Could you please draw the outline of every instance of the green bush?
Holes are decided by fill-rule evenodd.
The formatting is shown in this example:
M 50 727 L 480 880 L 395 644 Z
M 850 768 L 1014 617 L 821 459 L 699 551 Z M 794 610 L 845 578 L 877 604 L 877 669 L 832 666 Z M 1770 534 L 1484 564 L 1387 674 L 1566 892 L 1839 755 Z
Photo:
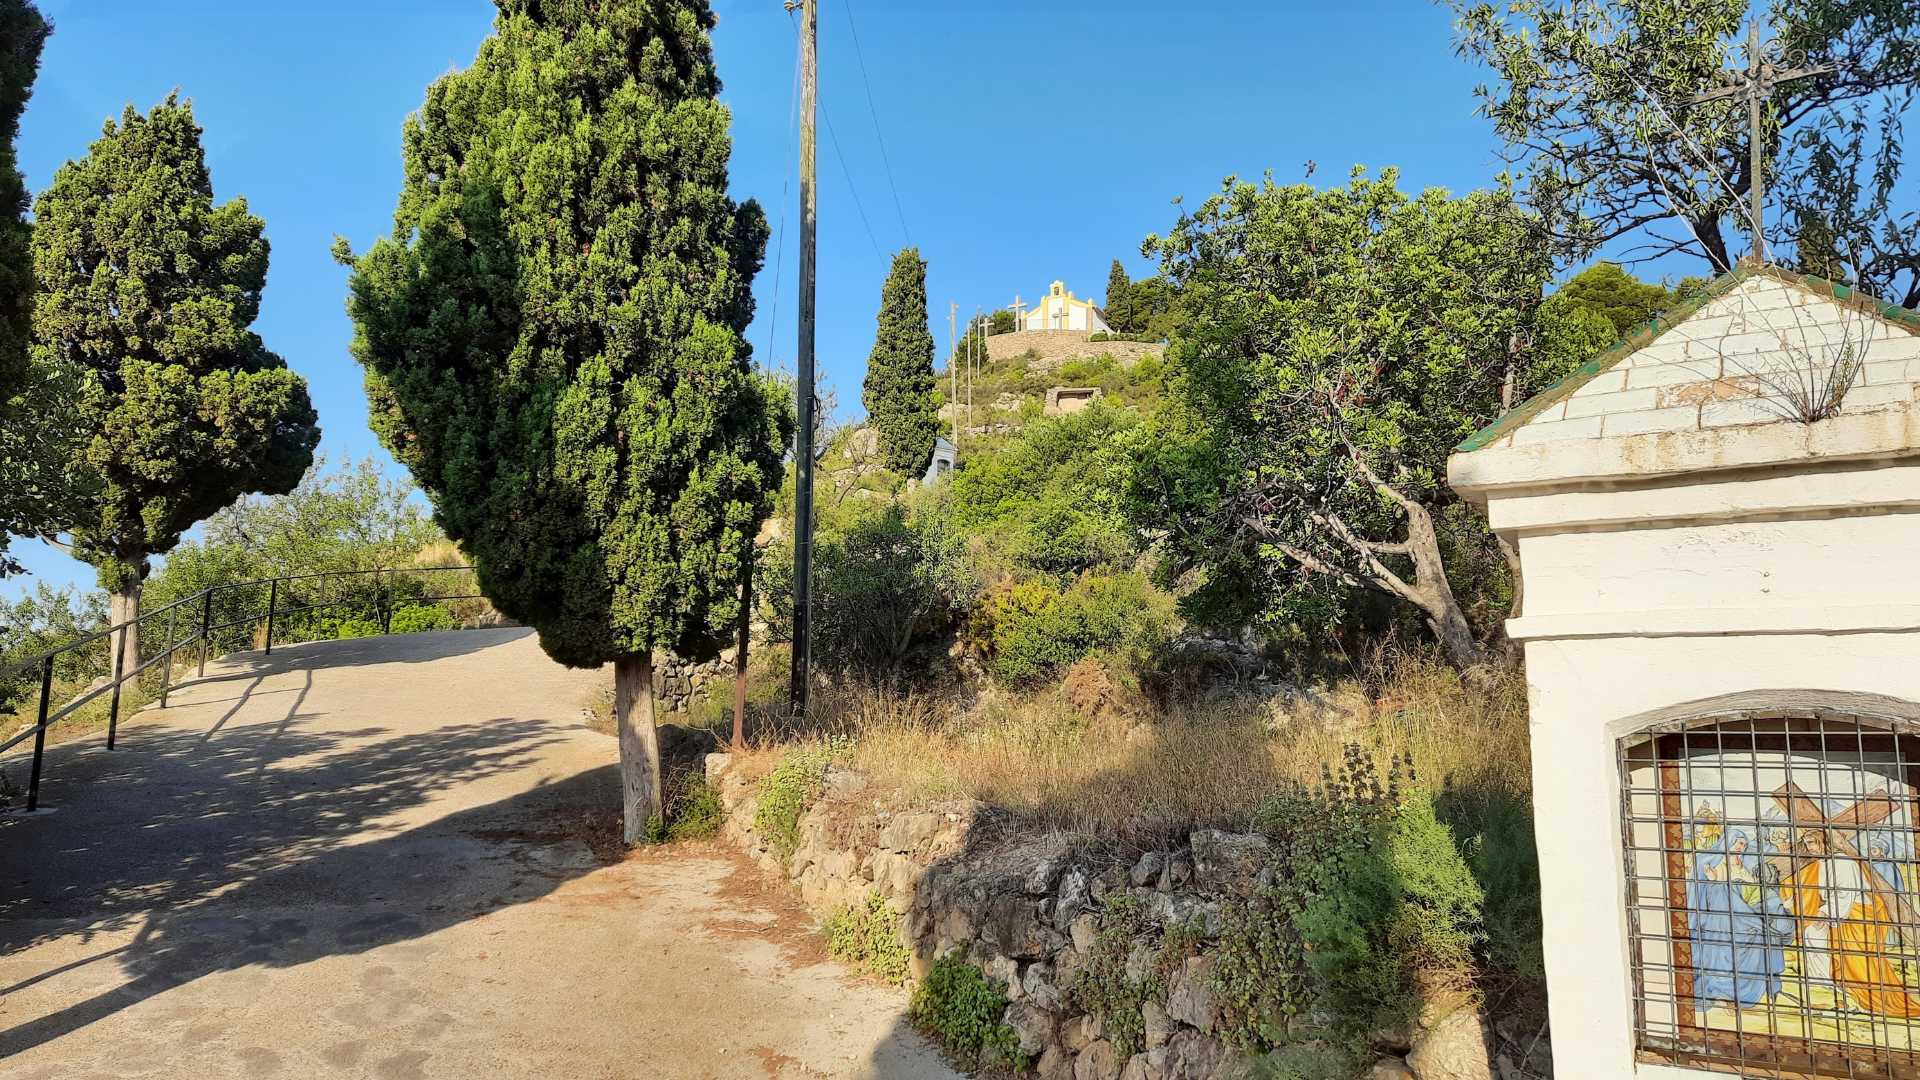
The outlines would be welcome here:
M 1142 1005 L 1151 998 L 1164 998 L 1168 986 L 1159 965 L 1139 979 L 1129 976 L 1127 960 L 1144 928 L 1140 901 L 1129 894 L 1115 893 L 1108 896 L 1104 910 L 1099 915 L 1095 938 L 1066 989 L 1069 1002 L 1076 1008 L 1099 1019 L 1103 1033 L 1123 1060 L 1144 1048 L 1144 1019 Z
M 647 843 L 662 843 L 705 838 L 716 834 L 724 823 L 725 811 L 718 794 L 707 781 L 703 772 L 685 768 L 668 774 L 663 778 L 665 821 L 655 818 L 648 821 Z
M 1175 624 L 1172 598 L 1154 587 L 1138 571 L 1107 575 L 1085 575 L 1063 592 L 1044 580 L 1025 581 L 997 592 L 977 615 L 972 633 L 988 654 L 994 676 L 1012 684 L 1031 684 L 1053 676 L 1069 665 L 1096 652 L 1113 653 L 1122 667 L 1139 670 L 1172 635 Z
M 1020 1050 L 1018 1035 L 1001 1020 L 1009 1003 L 1003 991 L 991 984 L 977 968 L 956 953 L 938 959 L 913 996 L 910 1015 L 917 1024 L 935 1038 L 957 1063 L 967 1069 L 1003 1067 L 1022 1072 L 1028 1064 Z
M 335 625 L 334 634 L 335 639 L 347 639 L 379 636 L 382 632 L 378 623 L 370 619 L 362 618 L 351 618 L 342 620 Z
M 838 751 L 829 744 L 790 751 L 761 782 L 755 817 L 755 827 L 768 841 L 771 848 L 783 861 L 792 855 L 798 844 L 799 820 L 823 789 L 825 772 Z
M 857 908 L 845 908 L 829 917 L 823 925 L 829 953 L 838 959 L 857 966 L 893 985 L 905 984 L 910 973 L 910 952 L 899 936 L 900 918 L 879 894 L 869 894 L 865 904 Z
M 457 625 L 451 613 L 436 604 L 402 606 L 394 611 L 390 620 L 390 632 L 396 634 L 455 629 Z

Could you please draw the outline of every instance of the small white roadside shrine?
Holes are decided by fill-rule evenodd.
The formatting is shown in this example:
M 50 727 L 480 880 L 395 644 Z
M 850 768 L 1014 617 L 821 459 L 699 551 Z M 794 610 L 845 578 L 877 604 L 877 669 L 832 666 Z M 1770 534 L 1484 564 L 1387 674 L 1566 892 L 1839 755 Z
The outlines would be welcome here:
M 1920 1076 L 1920 626 L 1920 318 L 1845 289 L 1771 268 L 1744 266 L 1466 442 L 1449 462 L 1449 480 L 1520 553 L 1524 604 L 1507 629 L 1525 648 L 1554 1058 L 1562 1080 L 1713 1075 L 1883 1077 Z

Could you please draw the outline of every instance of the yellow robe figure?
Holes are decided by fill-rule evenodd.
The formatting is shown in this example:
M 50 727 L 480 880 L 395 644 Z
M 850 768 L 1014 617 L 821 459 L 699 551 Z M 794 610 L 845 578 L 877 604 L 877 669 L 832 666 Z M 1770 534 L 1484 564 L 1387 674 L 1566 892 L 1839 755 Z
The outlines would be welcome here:
M 1817 955 L 1809 956 L 1806 949 L 1830 948 L 1830 977 L 1839 991 L 1859 1009 L 1881 1016 L 1901 1018 L 1920 1017 L 1920 998 L 1910 993 L 1888 956 L 1886 941 L 1893 917 L 1878 890 L 1867 888 L 1857 860 L 1831 857 L 1813 860 L 1796 872 L 1781 892 L 1790 912 L 1803 921 L 1801 966 L 1804 972 L 1829 968 Z M 1804 922 L 1821 920 L 1828 901 L 1822 880 L 1823 867 L 1842 865 L 1825 884 L 1835 895 L 1853 900 L 1839 920 L 1824 923 L 1831 931 L 1810 934 Z

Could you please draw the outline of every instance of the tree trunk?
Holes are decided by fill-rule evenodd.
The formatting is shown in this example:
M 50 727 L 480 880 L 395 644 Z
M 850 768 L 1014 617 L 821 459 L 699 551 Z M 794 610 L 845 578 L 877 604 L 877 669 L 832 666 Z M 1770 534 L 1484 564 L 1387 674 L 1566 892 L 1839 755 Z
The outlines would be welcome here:
M 619 762 L 623 801 L 624 841 L 631 846 L 646 840 L 650 822 L 663 819 L 662 785 L 653 691 L 653 662 L 650 652 L 625 655 L 615 661 L 615 716 L 619 745 Z
M 122 659 L 121 674 L 130 674 L 138 667 L 140 654 L 139 627 L 133 620 L 138 619 L 143 582 L 136 576 L 123 590 L 111 593 L 109 599 L 109 625 L 130 623 L 125 630 L 115 634 Z M 108 663 L 113 663 L 113 647 L 109 646 Z
M 1416 575 L 1408 598 L 1420 608 L 1451 663 L 1463 673 L 1479 666 L 1484 658 L 1448 580 L 1431 514 L 1419 504 L 1409 501 L 1403 504 L 1408 518 L 1407 552 L 1414 564 Z

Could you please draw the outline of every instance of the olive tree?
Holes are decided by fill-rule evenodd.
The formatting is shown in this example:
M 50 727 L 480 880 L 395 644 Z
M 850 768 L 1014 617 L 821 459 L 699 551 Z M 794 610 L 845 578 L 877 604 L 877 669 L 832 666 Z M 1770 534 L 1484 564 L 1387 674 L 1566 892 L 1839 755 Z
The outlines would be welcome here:
M 172 550 L 186 529 L 248 492 L 279 494 L 294 488 L 310 463 L 320 434 L 305 382 L 249 328 L 258 316 L 270 258 L 263 222 L 238 198 L 217 206 L 192 106 L 172 96 L 143 116 L 129 107 L 117 123 L 110 120 L 85 157 L 63 165 L 37 203 L 32 245 L 36 283 L 32 366 L 72 388 L 56 418 L 74 434 L 63 468 L 83 480 L 85 492 L 60 523 L 73 553 L 97 567 L 114 623 L 135 618 L 151 556 Z M 130 665 L 138 656 L 138 630 L 124 635 L 122 649 Z
M 350 308 L 376 432 L 432 500 L 438 522 L 472 559 L 481 589 L 502 612 L 536 629 L 545 652 L 570 667 L 614 666 L 626 840 L 637 842 L 662 812 L 651 659 L 657 649 L 699 659 L 716 655 L 739 616 L 742 562 L 778 488 L 792 414 L 752 367 L 744 333 L 753 312 L 750 284 L 761 263 L 768 228 L 758 205 L 728 198 L 729 123 L 708 37 L 715 18 L 703 0 L 609 0 L 594 4 L 499 0 L 494 29 L 470 68 L 441 77 L 403 129 L 404 183 L 391 234 L 357 258 L 340 242 L 335 253 L 352 267 Z

